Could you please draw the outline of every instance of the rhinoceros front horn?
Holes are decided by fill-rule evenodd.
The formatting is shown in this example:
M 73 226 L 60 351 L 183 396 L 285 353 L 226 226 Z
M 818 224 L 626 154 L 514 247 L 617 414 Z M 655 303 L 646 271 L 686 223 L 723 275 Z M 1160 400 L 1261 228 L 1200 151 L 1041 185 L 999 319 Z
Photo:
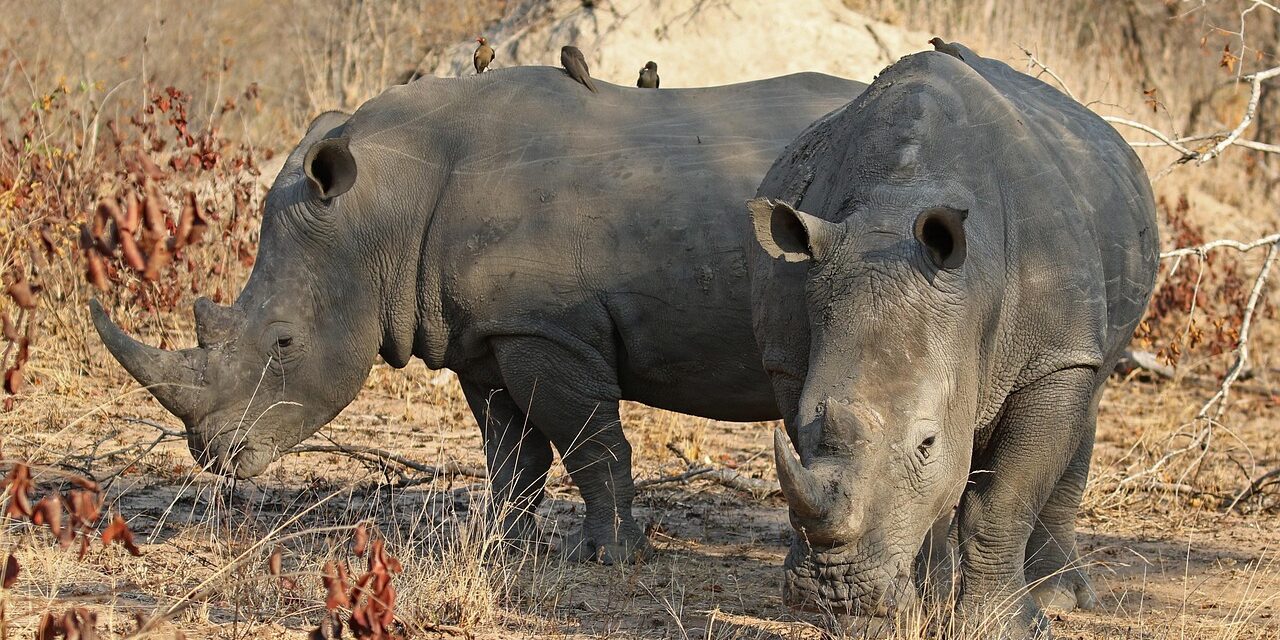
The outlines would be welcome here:
M 828 511 L 828 496 L 822 488 L 821 482 L 814 472 L 804 467 L 801 463 L 791 452 L 790 442 L 781 429 L 774 429 L 774 444 L 775 462 L 781 487 L 790 509 L 798 515 L 805 518 L 819 518 Z
M 99 335 L 115 359 L 169 411 L 183 420 L 200 417 L 204 408 L 204 391 L 201 376 L 208 355 L 201 349 L 189 349 L 173 352 L 155 348 L 138 342 L 129 336 L 109 319 L 101 304 L 93 299 L 90 303 L 92 319 Z

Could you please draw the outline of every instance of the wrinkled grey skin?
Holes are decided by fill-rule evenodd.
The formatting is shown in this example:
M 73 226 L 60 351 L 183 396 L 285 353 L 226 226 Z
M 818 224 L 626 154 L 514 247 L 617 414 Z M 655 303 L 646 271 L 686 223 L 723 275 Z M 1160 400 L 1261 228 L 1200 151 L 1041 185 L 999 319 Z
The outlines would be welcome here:
M 319 117 L 285 164 L 266 200 L 258 260 L 243 292 L 231 308 L 197 302 L 198 347 L 175 353 L 145 347 L 126 336 L 94 306 L 97 329 L 117 359 L 187 426 L 191 451 L 208 468 L 242 477 L 258 475 L 281 453 L 313 434 L 356 396 L 377 354 L 399 368 L 416 356 L 432 368 L 452 368 L 483 431 L 494 490 L 513 534 L 526 533 L 556 447 L 586 501 L 585 548 L 606 561 L 631 557 L 644 539 L 632 516 L 630 450 L 617 416 L 621 398 L 714 419 L 755 422 L 780 416 L 752 334 L 745 248 L 752 234 L 739 213 L 773 160 L 805 126 L 856 96 L 866 85 L 818 74 L 801 74 L 725 87 L 654 92 L 598 83 L 599 93 L 586 92 L 557 68 L 522 66 L 459 79 L 428 78 L 390 89 L 348 117 L 337 112 Z
M 1005 633 L 1016 638 L 1045 629 L 1040 607 L 1089 606 L 1094 597 L 1076 561 L 1074 522 L 1087 475 L 1100 392 L 1149 300 L 1156 272 L 1158 240 L 1150 185 L 1139 159 L 1109 125 L 1051 87 L 962 47 L 964 61 L 936 51 L 907 57 L 883 72 L 863 95 L 803 133 L 770 170 L 750 207 L 758 243 L 751 251 L 754 328 L 777 395 L 799 462 L 783 434 L 775 434 L 776 459 L 797 539 L 786 562 L 785 599 L 792 604 L 881 616 L 914 599 L 913 560 L 923 549 L 936 548 L 956 506 L 953 535 L 959 544 L 958 614 L 969 624 L 998 609 L 1009 615 Z

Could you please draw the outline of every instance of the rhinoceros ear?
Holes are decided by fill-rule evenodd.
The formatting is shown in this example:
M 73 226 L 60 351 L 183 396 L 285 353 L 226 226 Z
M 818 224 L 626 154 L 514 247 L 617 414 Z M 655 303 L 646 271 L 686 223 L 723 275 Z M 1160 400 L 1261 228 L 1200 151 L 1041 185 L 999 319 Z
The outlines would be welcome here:
M 962 265 L 966 255 L 966 244 L 964 222 L 968 214 L 967 210 L 960 210 L 949 207 L 941 206 L 927 209 L 918 215 L 913 228 L 914 235 L 934 265 L 941 269 L 953 269 Z
M 748 202 L 756 240 L 766 252 L 775 259 L 782 259 L 787 262 L 802 262 L 821 258 L 826 249 L 835 241 L 839 233 L 839 226 L 795 209 L 785 202 L 775 202 L 767 198 L 757 198 Z
M 357 175 L 356 163 L 349 149 L 349 140 L 345 136 L 319 140 L 308 149 L 303 163 L 305 173 L 321 198 L 327 200 L 342 194 L 353 186 Z
M 323 135 L 327 135 L 335 129 L 343 125 L 351 117 L 351 113 L 335 110 L 331 110 L 320 114 L 314 118 L 307 128 L 306 133 L 308 136 L 314 132 Z

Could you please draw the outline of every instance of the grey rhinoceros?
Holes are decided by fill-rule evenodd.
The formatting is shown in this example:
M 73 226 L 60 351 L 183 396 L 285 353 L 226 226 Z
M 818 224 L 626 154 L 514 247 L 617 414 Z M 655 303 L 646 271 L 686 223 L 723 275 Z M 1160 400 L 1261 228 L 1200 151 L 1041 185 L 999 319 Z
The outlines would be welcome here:
M 1075 518 L 1088 472 L 1101 390 L 1148 303 L 1157 270 L 1158 238 L 1151 190 L 1143 165 L 1117 132 L 1084 107 L 1046 84 L 960 46 L 962 59 L 934 51 L 909 56 L 883 71 L 861 97 L 807 129 L 773 166 L 749 206 L 757 237 L 751 260 L 753 320 L 766 368 L 771 374 L 790 438 L 775 432 L 775 457 L 796 536 L 786 563 L 785 599 L 791 603 L 884 616 L 918 595 L 912 583 L 914 561 L 932 527 L 945 532 L 954 507 L 959 556 L 958 620 L 969 623 L 1002 608 L 1007 632 L 1019 638 L 1043 623 L 1040 606 L 1088 606 L 1094 597 L 1076 561 Z
M 202 299 L 195 304 L 198 347 L 171 353 L 131 340 L 94 304 L 94 324 L 113 356 L 170 411 L 185 421 L 191 453 L 208 468 L 245 477 L 261 473 L 278 455 L 317 431 L 355 398 L 377 354 L 398 368 L 417 356 L 431 368 L 453 369 L 483 432 L 495 498 L 509 510 L 508 529 L 522 533 L 541 498 L 554 445 L 585 500 L 585 548 L 607 561 L 628 557 L 644 543 L 633 517 L 630 449 L 619 421 L 618 401 L 626 399 L 709 418 L 748 422 L 780 417 L 751 330 L 745 246 L 752 232 L 739 212 L 775 158 L 804 127 L 858 95 L 865 84 L 812 73 L 706 89 L 644 91 L 598 82 L 599 93 L 587 92 L 559 69 L 521 66 L 458 79 L 425 78 L 387 91 L 351 114 L 332 113 L 319 117 L 289 157 L 266 198 L 258 258 L 245 289 L 230 308 Z

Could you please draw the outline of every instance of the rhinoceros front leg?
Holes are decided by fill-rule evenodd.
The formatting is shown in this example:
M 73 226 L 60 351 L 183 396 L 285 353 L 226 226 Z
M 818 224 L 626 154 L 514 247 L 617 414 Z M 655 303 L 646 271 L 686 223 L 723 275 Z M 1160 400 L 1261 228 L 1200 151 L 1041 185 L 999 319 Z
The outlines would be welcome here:
M 631 472 L 631 449 L 623 433 L 618 411 L 621 392 L 616 379 L 616 373 L 601 354 L 582 343 L 563 344 L 542 338 L 514 337 L 495 340 L 494 345 L 502 375 L 512 397 L 558 450 L 568 472 L 579 489 L 586 507 L 580 551 L 584 556 L 607 564 L 632 561 L 645 551 L 645 539 L 632 514 L 634 487 Z
M 533 426 L 505 389 L 497 389 L 460 379 L 463 392 L 482 432 L 491 487 L 490 517 L 493 522 L 501 524 L 506 540 L 523 543 L 536 540 L 535 514 L 544 494 L 545 481 L 554 457 L 548 439 Z
M 1048 621 L 1025 585 L 1024 560 L 1028 542 L 1039 514 L 1057 488 L 1070 462 L 1090 434 L 1094 373 L 1092 369 L 1074 368 L 1055 372 L 1011 394 L 984 450 L 975 452 L 971 482 L 962 499 L 958 513 L 961 577 L 957 611 L 962 629 L 981 632 L 982 637 L 1021 639 L 1047 636 Z
M 1079 562 L 1076 544 L 1076 517 L 1087 480 L 1093 444 L 1093 427 L 1096 423 L 1096 406 L 1091 412 L 1087 438 L 1078 449 L 1045 505 L 1041 509 L 1027 546 L 1025 564 L 1025 575 L 1033 596 L 1041 608 L 1068 611 L 1076 609 L 1090 609 L 1097 605 L 1097 597 Z

